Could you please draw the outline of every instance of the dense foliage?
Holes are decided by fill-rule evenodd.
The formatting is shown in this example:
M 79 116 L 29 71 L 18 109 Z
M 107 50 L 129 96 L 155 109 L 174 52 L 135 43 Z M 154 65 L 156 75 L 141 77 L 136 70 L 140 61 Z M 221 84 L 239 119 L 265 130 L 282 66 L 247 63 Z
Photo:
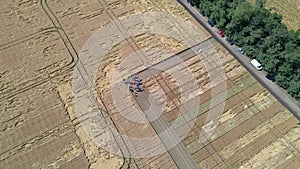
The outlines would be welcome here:
M 246 0 L 193 0 L 194 4 L 212 20 L 218 28 L 222 29 L 227 36 L 232 38 L 236 45 L 243 47 L 248 57 L 255 58 L 261 62 L 264 68 L 264 70 L 275 77 L 276 82 L 290 94 L 298 100 L 300 100 L 300 30 L 296 31 L 288 31 L 285 25 L 281 23 L 282 17 L 281 15 L 275 13 L 271 13 L 266 9 L 264 7 L 264 0 L 257 0 L 256 4 L 251 4 Z

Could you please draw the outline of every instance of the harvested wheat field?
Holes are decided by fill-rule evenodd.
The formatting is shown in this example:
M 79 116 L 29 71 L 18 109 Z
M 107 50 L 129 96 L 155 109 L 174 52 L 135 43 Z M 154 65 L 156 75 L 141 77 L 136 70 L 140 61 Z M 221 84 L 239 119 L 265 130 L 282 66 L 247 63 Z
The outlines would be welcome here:
M 299 21 L 300 15 L 299 11 L 300 9 L 300 1 L 296 0 L 267 0 L 265 6 L 268 9 L 272 12 L 275 12 L 283 16 L 283 18 L 282 22 L 286 25 L 289 30 L 296 30 L 300 29 L 300 19 Z M 256 0 L 249 0 L 249 2 L 254 3 L 255 3 Z
M 28 0 L 11 1 L 5 0 L 0 3 L 2 23 L 0 27 L 0 109 L 0 168 L 6 169 L 29 168 L 69 168 L 74 169 L 135 168 L 300 168 L 300 129 L 297 119 L 267 91 L 200 25 L 176 1 L 168 0 Z M 142 81 L 143 91 L 134 96 L 127 88 L 136 84 L 135 75 Z
M 300 8 L 300 1 L 296 0 L 289 0 L 285 1 L 281 0 L 274 1 L 276 0 L 268 0 L 266 4 L 266 8 L 271 10 L 272 12 L 276 12 L 282 15 L 283 17 L 283 23 L 289 28 L 287 29 L 296 30 L 300 29 L 300 22 L 299 20 L 300 16 L 299 12 Z

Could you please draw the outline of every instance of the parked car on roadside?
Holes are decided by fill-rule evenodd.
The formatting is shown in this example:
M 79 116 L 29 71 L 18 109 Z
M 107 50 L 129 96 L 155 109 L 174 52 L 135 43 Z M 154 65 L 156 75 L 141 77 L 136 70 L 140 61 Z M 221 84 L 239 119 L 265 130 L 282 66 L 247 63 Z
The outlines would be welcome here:
M 261 65 L 256 59 L 252 59 L 250 63 L 258 70 L 262 70 L 262 66 Z
M 234 44 L 231 38 L 227 37 L 226 40 L 230 45 L 233 45 Z
M 242 54 L 244 54 L 244 50 L 241 48 L 237 48 L 238 51 Z
M 193 1 L 191 0 L 187 0 L 188 3 L 193 7 L 195 5 Z
M 210 20 L 208 20 L 208 24 L 212 27 L 214 27 L 214 25 L 212 21 Z
M 206 16 L 205 15 L 204 11 L 199 11 L 202 16 Z
M 218 29 L 217 32 L 221 37 L 224 37 L 225 36 L 221 29 Z
M 268 73 L 265 77 L 269 80 L 272 80 L 270 81 L 275 82 L 275 77 L 273 75 L 269 74 Z

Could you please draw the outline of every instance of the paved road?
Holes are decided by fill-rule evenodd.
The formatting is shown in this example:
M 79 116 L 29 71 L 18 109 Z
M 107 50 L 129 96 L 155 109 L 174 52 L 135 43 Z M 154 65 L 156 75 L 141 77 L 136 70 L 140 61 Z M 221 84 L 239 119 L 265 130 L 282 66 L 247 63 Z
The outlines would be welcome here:
M 229 45 L 225 40 L 225 38 L 220 37 L 216 32 L 216 28 L 211 28 L 207 23 L 207 18 L 201 16 L 198 10 L 190 6 L 186 1 L 187 0 L 177 0 L 205 29 L 221 44 L 241 63 L 254 78 L 272 94 L 280 103 L 284 106 L 300 121 L 300 107 L 296 101 L 292 98 L 282 89 L 273 82 L 265 78 L 266 72 L 261 71 L 257 71 L 250 63 L 250 59 L 246 57 L 246 56 L 239 53 L 236 49 L 237 47 L 233 45 L 233 46 Z

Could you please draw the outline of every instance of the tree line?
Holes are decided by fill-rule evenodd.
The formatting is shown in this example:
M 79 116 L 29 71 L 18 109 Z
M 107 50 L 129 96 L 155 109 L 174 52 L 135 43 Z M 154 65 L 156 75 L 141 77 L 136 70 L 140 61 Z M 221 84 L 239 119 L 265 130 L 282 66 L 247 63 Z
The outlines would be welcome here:
M 261 62 L 265 71 L 266 71 L 275 78 L 276 83 L 287 91 L 292 96 L 298 100 L 300 100 L 300 30 L 294 31 L 289 31 L 286 26 L 282 22 L 282 16 L 276 13 L 272 13 L 264 7 L 265 0 L 257 0 L 255 4 L 251 4 L 246 0 L 188 0 L 193 2 L 199 9 L 202 12 L 219 28 L 239 46 L 241 46 L 245 51 L 248 57 L 253 59 L 255 58 Z

